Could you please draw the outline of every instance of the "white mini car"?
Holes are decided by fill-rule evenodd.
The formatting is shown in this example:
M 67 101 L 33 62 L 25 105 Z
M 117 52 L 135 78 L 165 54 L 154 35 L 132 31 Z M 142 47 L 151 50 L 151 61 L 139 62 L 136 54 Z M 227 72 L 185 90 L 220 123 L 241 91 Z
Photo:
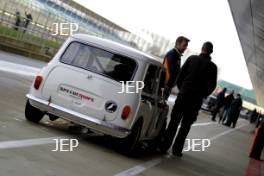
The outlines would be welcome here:
M 37 123 L 43 118 L 44 114 L 49 115 L 50 119 L 62 118 L 84 126 L 88 128 L 92 131 L 119 138 L 125 146 L 128 151 L 133 150 L 137 143 L 143 140 L 150 140 L 157 139 L 162 132 L 166 127 L 166 121 L 168 110 L 168 106 L 162 97 L 161 74 L 163 68 L 161 63 L 151 56 L 129 47 L 107 40 L 82 34 L 75 34 L 67 40 L 47 66 L 42 69 L 40 73 L 36 76 L 29 93 L 26 95 L 28 99 L 25 109 L 25 116 L 27 120 Z M 137 90 L 137 81 L 144 81 L 144 88 Z M 124 93 L 120 93 L 126 85 L 130 92 Z

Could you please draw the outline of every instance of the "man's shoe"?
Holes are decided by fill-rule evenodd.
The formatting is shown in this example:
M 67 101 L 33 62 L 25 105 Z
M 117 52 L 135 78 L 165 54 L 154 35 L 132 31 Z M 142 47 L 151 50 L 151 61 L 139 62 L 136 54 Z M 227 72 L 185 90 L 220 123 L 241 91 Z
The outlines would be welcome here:
M 178 157 L 182 157 L 183 156 L 182 151 L 180 151 L 173 149 L 172 152 L 173 155 Z
M 171 145 L 169 144 L 168 143 L 166 140 L 162 139 L 160 142 L 159 146 L 157 147 L 157 151 L 163 154 L 166 154 Z
M 222 124 L 229 127 L 230 127 L 230 125 L 226 123 Z
M 167 150 L 163 149 L 159 147 L 155 150 L 159 153 L 162 154 L 167 154 Z
M 182 152 L 174 152 L 173 150 L 173 155 L 178 157 L 182 157 L 183 156 Z
M 164 144 L 161 144 L 161 145 L 157 147 L 157 151 L 161 153 L 162 154 L 166 154 L 169 148 L 169 147 Z

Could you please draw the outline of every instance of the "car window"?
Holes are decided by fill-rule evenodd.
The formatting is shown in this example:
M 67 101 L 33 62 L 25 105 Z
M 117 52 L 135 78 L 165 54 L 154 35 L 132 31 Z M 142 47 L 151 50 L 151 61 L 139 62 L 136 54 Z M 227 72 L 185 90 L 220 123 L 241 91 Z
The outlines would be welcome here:
M 72 42 L 68 47 L 62 56 L 60 61 L 63 63 L 78 67 L 85 69 L 104 75 L 113 79 L 117 81 L 130 81 L 133 76 L 137 66 L 135 60 L 127 57 L 106 51 L 102 49 L 87 45 L 82 43 L 76 42 Z
M 144 81 L 144 87 L 143 91 L 146 93 L 150 94 L 154 94 L 156 89 L 157 83 L 157 74 L 158 70 L 159 70 L 157 66 L 152 65 L 151 64 L 148 68 Z

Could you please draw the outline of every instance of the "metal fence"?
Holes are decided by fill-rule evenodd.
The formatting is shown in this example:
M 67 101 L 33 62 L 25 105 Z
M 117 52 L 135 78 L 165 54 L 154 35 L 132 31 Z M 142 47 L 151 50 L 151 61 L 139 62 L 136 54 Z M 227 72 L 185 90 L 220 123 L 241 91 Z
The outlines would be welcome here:
M 55 31 L 54 24 L 65 23 L 77 23 L 79 27 L 78 32 L 93 35 L 112 40 L 131 46 L 153 55 L 161 56 L 170 48 L 174 45 L 170 40 L 148 31 L 143 31 L 148 38 L 141 37 L 135 34 L 119 30 L 110 25 L 97 20 L 96 18 L 88 15 L 74 7 L 72 7 L 58 0 L 0 0 L 0 30 L 0 35 L 11 37 L 16 39 L 26 41 L 33 44 L 41 46 L 43 48 L 57 49 L 60 45 L 68 36 L 56 35 L 52 35 Z M 30 13 L 32 17 L 32 20 L 26 18 L 26 13 Z M 16 23 L 19 16 L 20 22 L 18 26 Z M 29 22 L 28 26 L 25 26 L 27 19 Z

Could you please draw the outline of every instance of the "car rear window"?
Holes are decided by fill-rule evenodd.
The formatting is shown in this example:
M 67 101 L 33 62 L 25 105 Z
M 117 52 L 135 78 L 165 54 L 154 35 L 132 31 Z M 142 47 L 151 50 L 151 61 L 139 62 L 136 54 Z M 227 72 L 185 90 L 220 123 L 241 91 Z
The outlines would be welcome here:
M 135 70 L 137 66 L 136 62 L 133 59 L 123 56 L 98 48 L 85 44 L 77 42 L 72 42 L 67 48 L 60 60 L 63 63 L 70 65 L 88 70 L 96 73 L 104 75 L 113 79 L 117 81 L 130 81 L 134 74 Z

